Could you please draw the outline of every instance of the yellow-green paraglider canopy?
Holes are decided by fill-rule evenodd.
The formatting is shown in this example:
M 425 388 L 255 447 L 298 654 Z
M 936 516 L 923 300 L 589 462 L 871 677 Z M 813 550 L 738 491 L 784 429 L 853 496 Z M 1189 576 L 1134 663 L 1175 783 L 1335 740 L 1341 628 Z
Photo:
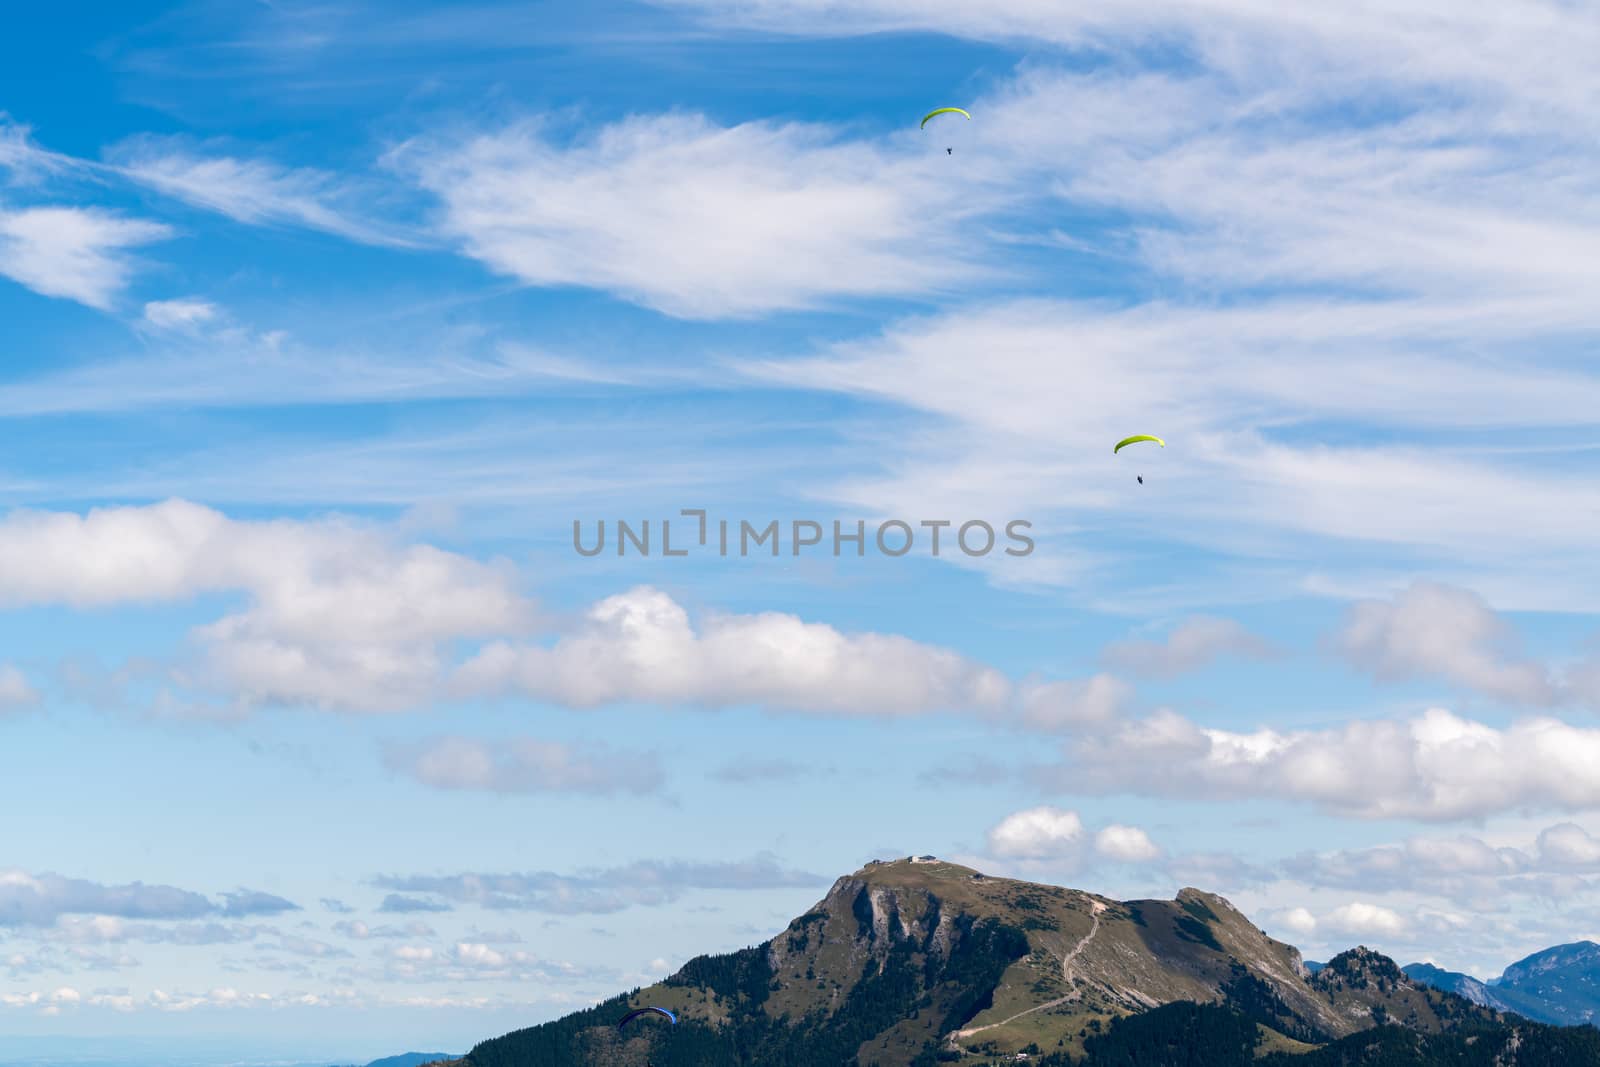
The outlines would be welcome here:
M 1117 443 L 1113 450 L 1114 454 L 1120 451 L 1124 447 L 1130 444 L 1149 441 L 1154 442 L 1164 448 L 1166 443 L 1160 438 L 1152 435 L 1142 434 L 1128 437 Z
M 963 109 L 955 107 L 942 107 L 929 112 L 921 121 L 920 128 L 925 128 L 928 121 L 939 115 L 949 113 L 957 113 L 962 115 L 970 121 L 971 115 Z

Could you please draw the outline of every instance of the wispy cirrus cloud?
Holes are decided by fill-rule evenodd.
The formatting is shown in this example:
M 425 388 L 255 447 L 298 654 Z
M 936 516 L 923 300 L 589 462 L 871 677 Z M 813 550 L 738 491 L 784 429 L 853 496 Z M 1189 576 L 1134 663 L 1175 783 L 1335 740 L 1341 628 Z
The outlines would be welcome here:
M 594 287 L 681 318 L 722 319 L 821 306 L 856 296 L 895 296 L 944 291 L 981 273 L 980 266 L 956 233 L 960 220 L 988 207 L 965 196 L 966 188 L 930 175 L 926 165 L 867 141 L 847 141 L 825 126 L 757 121 L 725 127 L 697 114 L 669 114 L 625 119 L 566 144 L 537 122 L 456 138 L 419 138 L 390 153 L 390 163 L 440 198 L 439 230 L 493 270 L 533 285 Z
M 137 265 L 127 250 L 168 238 L 173 232 L 163 224 L 130 218 L 99 208 L 48 206 L 8 209 L 0 204 L 0 273 L 42 295 L 68 299 L 99 310 L 111 310 L 118 295 L 126 288 Z
M 292 167 L 261 158 L 242 158 L 199 146 L 182 139 L 146 136 L 130 139 L 112 147 L 106 154 L 113 173 L 182 201 L 250 225 L 292 225 L 325 232 L 367 244 L 408 247 L 418 244 L 422 235 L 408 231 L 404 225 L 372 218 L 369 210 L 384 191 L 373 179 L 305 167 Z
M 1597 82 L 1587 58 L 1600 43 L 1600 27 L 1585 7 L 1527 4 L 1510 9 L 1462 8 L 1443 0 L 1422 0 L 1403 7 L 1367 0 L 1334 10 L 1311 12 L 1260 5 L 1244 0 L 1140 0 L 1105 8 L 1087 8 L 1030 0 L 1000 0 L 980 8 L 950 0 L 865 0 L 652 0 L 655 6 L 694 13 L 713 26 L 823 37 L 889 32 L 932 32 L 995 42 L 1043 44 L 1108 53 L 1126 52 L 1152 42 L 1183 47 L 1211 68 L 1225 71 L 1246 85 L 1279 84 L 1310 93 L 1330 81 L 1377 83 L 1395 92 L 1447 81 L 1474 101 L 1507 106 L 1530 121 L 1590 123 Z

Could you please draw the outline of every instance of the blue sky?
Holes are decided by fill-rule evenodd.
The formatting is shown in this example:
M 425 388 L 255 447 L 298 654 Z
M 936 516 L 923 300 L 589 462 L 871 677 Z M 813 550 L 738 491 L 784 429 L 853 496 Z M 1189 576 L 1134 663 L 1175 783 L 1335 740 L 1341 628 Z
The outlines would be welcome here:
M 1090 13 L 1043 0 L 380 4 L 275 2 L 41 8 L 0 33 L 0 813 L 0 1028 L 31 1050 L 120 1037 L 172 1056 L 347 1057 L 467 1045 L 667 974 L 692 955 L 764 940 L 868 858 L 931 852 L 989 870 L 1126 896 L 1210 888 L 1316 959 L 1358 942 L 1486 976 L 1546 945 L 1589 937 L 1600 858 L 1600 645 L 1595 642 L 1597 156 L 1600 18 L 1574 5 L 1354 4 L 1318 12 L 1141 0 Z M 908 554 L 763 556 L 579 556 L 572 524 L 673 519 L 676 545 L 694 507 L 736 522 L 1030 521 L 1031 555 Z M 1110 446 L 1136 432 L 1161 433 L 1167 448 Z M 916 126 L 941 104 L 973 115 Z

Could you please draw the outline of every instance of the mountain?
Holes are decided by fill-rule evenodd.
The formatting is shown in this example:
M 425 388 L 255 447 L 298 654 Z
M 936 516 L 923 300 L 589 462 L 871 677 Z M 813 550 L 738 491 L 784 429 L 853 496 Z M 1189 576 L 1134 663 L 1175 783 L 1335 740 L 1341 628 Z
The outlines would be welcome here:
M 1509 1003 L 1498 995 L 1493 983 L 1485 983 L 1467 974 L 1445 970 L 1431 964 L 1413 963 L 1401 969 L 1415 982 L 1461 996 L 1476 1004 L 1502 1012 L 1514 1010 Z M 1529 1017 L 1547 1022 L 1552 1020 L 1522 1012 Z
M 451 1054 L 439 1053 L 424 1053 L 409 1052 L 379 1059 L 367 1063 L 365 1067 L 421 1067 L 421 1065 L 449 1060 Z
M 670 978 L 572 1015 L 478 1044 L 456 1067 L 718 1067 L 729 1064 L 768 1067 L 926 1067 L 943 1062 L 988 1063 L 1023 1055 L 1040 1067 L 1068 1064 L 1215 1067 L 1269 1062 L 1406 1064 L 1491 1063 L 1512 1067 L 1561 1062 L 1600 1064 L 1600 1045 L 1581 1045 L 1600 1031 L 1558 1031 L 1501 1015 L 1454 994 L 1416 983 L 1387 958 L 1363 947 L 1339 954 L 1313 976 L 1294 947 L 1271 939 L 1220 896 L 1185 888 L 1172 900 L 1118 901 L 1081 891 L 986 876 L 968 867 L 923 858 L 872 864 L 837 881 L 825 897 L 769 942 L 726 955 L 697 957 Z M 615 1024 L 628 1009 L 648 1004 L 677 1012 L 678 1026 L 647 1017 L 619 1033 Z M 1522 1049 L 1555 1049 L 1563 1059 L 1541 1060 Z
M 1600 1022 L 1600 946 L 1590 940 L 1545 949 L 1511 965 L 1497 978 L 1486 984 L 1462 974 L 1422 964 L 1410 964 L 1404 971 L 1416 981 L 1464 996 L 1478 1004 L 1504 1012 L 1513 1012 L 1535 1021 L 1568 1026 Z

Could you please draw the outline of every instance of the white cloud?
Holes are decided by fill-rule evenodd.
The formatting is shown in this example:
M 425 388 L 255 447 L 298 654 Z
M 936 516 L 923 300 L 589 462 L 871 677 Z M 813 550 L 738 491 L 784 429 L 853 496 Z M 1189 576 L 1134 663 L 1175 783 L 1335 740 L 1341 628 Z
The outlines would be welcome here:
M 216 318 L 217 310 L 213 304 L 193 298 L 184 298 L 164 301 L 147 302 L 144 307 L 144 321 L 159 329 L 188 329 Z
M 1349 661 L 1385 680 L 1402 680 L 1420 676 L 1438 676 L 1502 701 L 1549 706 L 1562 698 L 1559 688 L 1542 665 L 1516 657 L 1510 629 L 1481 598 L 1467 591 L 1420 580 L 1389 601 L 1365 601 L 1354 605 L 1335 643 Z
M 1435 708 L 1409 720 L 1354 721 L 1329 729 L 1285 731 L 1263 728 L 1251 733 L 1204 728 L 1167 709 L 1073 740 L 1065 767 L 1040 773 L 1044 779 L 1080 790 L 1209 798 L 1267 797 L 1311 803 L 1338 815 L 1359 818 L 1465 819 L 1512 811 L 1575 811 L 1600 808 L 1600 729 L 1574 726 L 1553 718 L 1525 718 L 1500 729 Z
M 1285 860 L 1281 869 L 1290 878 L 1310 886 L 1361 890 L 1371 893 L 1408 893 L 1434 899 L 1447 898 L 1467 903 L 1480 910 L 1494 910 L 1516 896 L 1554 900 L 1567 899 L 1600 887 L 1600 882 L 1588 876 L 1600 875 L 1600 841 L 1572 822 L 1545 827 L 1535 839 L 1520 845 L 1492 844 L 1478 836 L 1462 835 L 1447 838 L 1413 837 L 1399 844 L 1321 853 L 1303 853 Z
M 654 756 L 613 751 L 602 746 L 581 749 L 565 744 L 518 737 L 492 743 L 457 737 L 446 737 L 411 745 L 390 745 L 385 754 L 386 766 L 434 788 L 509 793 L 566 792 L 604 794 L 626 793 L 643 794 L 659 790 L 664 776 Z
M 1002 0 L 979 6 L 939 0 L 656 0 L 657 5 L 698 12 L 714 23 L 823 37 L 881 32 L 934 32 L 995 42 L 1033 41 L 1077 48 L 1121 49 L 1152 41 L 1180 44 L 1207 66 L 1250 86 L 1282 80 L 1308 94 L 1328 84 L 1368 83 L 1399 89 L 1439 82 L 1452 83 L 1466 99 L 1510 104 L 1524 121 L 1570 122 L 1580 129 L 1590 129 L 1597 78 L 1588 60 L 1600 46 L 1600 30 L 1585 7 L 1532 4 L 1464 8 L 1447 0 L 1422 0 L 1402 6 L 1367 0 L 1330 9 L 1307 10 L 1235 0 L 1143 0 L 1098 7 L 1029 0 Z
M 120 917 L 173 919 L 204 916 L 218 910 L 217 906 L 203 895 L 171 886 L 134 884 L 113 886 L 51 874 L 34 875 L 23 871 L 0 869 L 0 926 L 42 926 L 54 923 L 59 916 L 69 914 L 97 914 Z
M 574 382 L 595 382 L 620 387 L 658 380 L 701 380 L 694 375 L 579 366 L 573 358 L 501 343 L 470 329 L 432 331 L 393 343 L 374 342 L 356 331 L 336 346 L 309 346 L 298 341 L 285 330 L 229 325 L 222 309 L 198 301 L 180 300 L 147 304 L 144 322 L 159 333 L 159 347 L 154 355 L 77 364 L 0 385 L 0 415 L 136 412 L 172 408 L 246 408 L 259 406 L 379 403 L 446 398 L 479 399 L 529 395 Z M 529 428 L 507 423 L 479 435 L 502 448 Z M 457 432 L 440 434 L 442 450 L 454 450 L 475 439 Z M 413 434 L 392 443 L 415 461 L 419 438 Z M 588 429 L 592 421 L 574 429 L 556 428 L 552 440 Z M 370 459 L 375 450 L 372 440 L 360 440 L 361 455 Z M 391 491 L 387 505 L 406 499 L 407 493 Z M 324 444 L 315 455 L 325 462 L 330 450 Z M 289 460 L 303 475 L 304 460 Z M 194 484 L 186 467 L 182 486 Z M 620 481 L 613 471 L 607 481 Z
M 825 127 L 757 121 L 723 128 L 698 115 L 673 114 L 624 119 L 575 144 L 562 144 L 532 124 L 461 140 L 416 141 L 394 152 L 392 162 L 413 174 L 444 203 L 440 229 L 490 267 L 534 285 L 577 285 L 602 289 L 681 318 L 718 318 L 813 306 L 844 295 L 903 295 L 947 288 L 974 273 L 965 242 L 955 240 L 959 223 L 984 202 L 968 195 L 972 185 L 941 179 L 929 171 L 923 153 L 894 155 L 866 142 L 839 141 Z
M 466 691 L 513 691 L 581 708 L 629 700 L 725 706 L 744 703 L 843 714 L 887 715 L 974 708 L 1003 712 L 1012 692 L 1007 678 L 950 650 L 924 645 L 895 635 L 842 633 L 830 626 L 779 613 L 710 616 L 695 630 L 685 609 L 660 590 L 642 586 L 594 604 L 579 629 L 547 648 L 493 643 L 460 670 L 459 681 Z
M 1075 812 L 1048 806 L 1043 806 L 1011 814 L 988 832 L 988 849 L 994 856 L 1025 859 L 1048 859 L 1062 856 L 1079 848 L 1083 832 L 1082 821 Z
M 108 153 L 114 170 L 129 179 L 186 202 L 252 225 L 287 224 L 319 230 L 369 244 L 407 246 L 416 242 L 397 227 L 363 217 L 380 196 L 370 185 L 312 168 L 291 168 L 270 161 L 204 154 L 180 139 L 141 137 L 119 144 Z
M 157 505 L 95 509 L 86 514 L 14 511 L 0 521 L 0 603 L 85 606 L 177 600 L 208 592 L 247 592 L 245 607 L 194 631 L 202 662 L 176 680 L 202 691 L 221 692 L 235 708 L 266 702 L 292 702 L 358 710 L 379 710 L 409 706 L 429 696 L 442 670 L 441 646 L 445 641 L 519 631 L 528 626 L 532 609 L 517 591 L 511 570 L 423 545 L 395 544 L 381 529 L 335 519 L 303 521 L 241 521 L 192 503 L 172 499 Z
M 1154 275 L 1140 290 L 1178 295 L 1134 304 L 988 301 L 900 324 L 797 362 L 752 361 L 748 369 L 763 380 L 838 391 L 907 407 L 926 416 L 926 431 L 882 436 L 881 469 L 815 488 L 835 499 L 880 511 L 1025 510 L 1059 528 L 1100 530 L 1116 557 L 1138 551 L 1154 522 L 1164 536 L 1245 562 L 1283 561 L 1266 579 L 1293 589 L 1312 572 L 1358 570 L 1406 551 L 1408 570 L 1459 580 L 1483 576 L 1528 604 L 1595 607 L 1587 578 L 1596 576 L 1583 517 L 1600 506 L 1582 427 L 1600 392 L 1581 340 L 1600 323 L 1591 295 L 1600 258 L 1600 157 L 1592 123 L 1600 78 L 1572 41 L 1594 41 L 1593 21 L 1575 9 L 1523 5 L 1512 37 L 1545 20 L 1573 31 L 1550 70 L 1530 78 L 1526 56 L 1498 48 L 1488 65 L 1437 56 L 1429 26 L 1465 43 L 1487 9 L 1455 22 L 1445 4 L 1413 5 L 1397 18 L 1375 3 L 1344 19 L 1242 3 L 1136 2 L 1109 13 L 1018 1 L 975 12 L 935 3 L 926 12 L 886 0 L 869 5 L 701 5 L 719 15 L 825 34 L 887 24 L 1103 44 L 1109 61 L 1086 72 L 1030 63 L 1013 83 L 970 103 L 985 153 L 1014 189 L 1045 190 L 1019 240 L 1047 240 L 1052 219 L 1073 227 L 1068 248 Z M 1171 447 L 1158 456 L 1104 455 L 1129 428 L 1159 428 Z M 1542 431 L 1534 447 L 1486 447 L 1473 430 Z M 1151 63 L 1151 35 L 1183 43 L 1184 74 Z M 1076 586 L 1128 573 L 1100 566 L 1065 573 Z M 1136 471 L 1160 490 L 1133 494 Z
M 1100 854 L 1109 858 L 1130 863 L 1146 862 L 1160 856 L 1161 851 L 1151 840 L 1145 831 L 1137 827 L 1112 824 L 1095 833 L 1094 848 Z
M 873 514 L 1028 513 L 1039 529 L 1075 527 L 1089 518 L 1107 537 L 1100 566 L 1065 569 L 1068 584 L 1091 587 L 1127 570 L 1110 566 L 1158 524 L 1165 536 L 1259 566 L 1263 556 L 1279 560 L 1277 581 L 1298 593 L 1308 574 L 1392 563 L 1400 545 L 1426 570 L 1499 576 L 1520 604 L 1594 605 L 1551 573 L 1588 574 L 1588 528 L 1579 516 L 1600 508 L 1600 491 L 1568 467 L 1558 443 L 1550 453 L 1459 451 L 1431 439 L 1437 431 L 1541 428 L 1563 441 L 1600 399 L 1600 381 L 1565 367 L 1520 364 L 1515 372 L 1441 357 L 1441 329 L 1458 329 L 1458 314 L 1437 307 L 1356 305 L 1343 298 L 1323 305 L 1308 301 L 1217 309 L 1158 306 L 1128 310 L 1035 301 L 1000 302 L 893 325 L 879 338 L 850 342 L 817 359 L 748 362 L 743 368 L 758 380 L 836 391 L 903 405 L 938 421 L 938 431 L 882 439 L 883 470 L 816 486 L 815 493 Z M 1343 421 L 1383 434 L 1391 443 L 1317 445 L 1279 442 L 1280 433 Z M 1132 425 L 1160 428 L 1170 447 L 1108 463 L 1105 452 Z M 1524 327 L 1479 323 L 1509 345 Z M 1134 472 L 1142 473 L 1160 494 L 1130 495 Z M 1102 598 L 1110 605 L 1127 600 L 1130 583 L 1122 581 Z M 971 377 L 971 352 L 985 352 L 982 380 Z M 1423 381 L 1450 392 L 1425 394 L 1401 383 Z M 1084 551 L 1081 545 L 1050 545 L 1050 552 Z M 1026 574 L 1046 582 L 1053 578 L 1036 566 Z M 1507 575 L 1538 579 L 1519 588 Z
M 1162 641 L 1133 640 L 1114 643 L 1105 649 L 1101 659 L 1107 664 L 1135 674 L 1163 678 L 1197 670 L 1226 655 L 1235 655 L 1253 659 L 1266 659 L 1273 654 L 1272 646 L 1233 620 L 1197 615 L 1183 621 Z
M 1303 907 L 1294 907 L 1279 914 L 1275 920 L 1298 934 L 1310 934 L 1315 930 L 1318 924 L 1314 915 L 1307 909 Z
M 1046 730 L 1061 730 L 1079 726 L 1109 723 L 1119 717 L 1129 705 L 1133 692 L 1132 687 L 1111 675 L 1098 674 L 1088 678 L 1025 685 L 1021 692 L 1021 715 L 1024 722 L 1035 728 Z
M 1407 924 L 1400 914 L 1388 908 L 1363 902 L 1353 902 L 1337 908 L 1317 921 L 1317 927 L 1329 933 L 1351 937 L 1385 936 L 1392 937 L 1406 933 Z
M 1564 823 L 1547 828 L 1540 833 L 1536 843 L 1537 854 L 1548 868 L 1560 870 L 1584 870 L 1600 874 L 1600 841 L 1576 824 Z
M 0 273 L 42 295 L 70 299 L 100 310 L 110 309 L 117 294 L 127 285 L 135 264 L 124 250 L 169 237 L 168 227 L 146 221 L 126 219 L 104 210 L 66 207 L 35 207 L 16 210 L 0 210 Z
M 1004 873 L 1023 878 L 1054 878 L 1077 873 L 1099 862 L 1146 864 L 1161 858 L 1162 851 L 1141 827 L 1113 823 L 1091 832 L 1076 811 L 1044 805 L 1012 813 L 987 830 L 985 855 L 956 860 L 980 865 L 986 860 L 1001 862 Z
M 5 168 L 10 183 L 17 185 L 34 184 L 47 175 L 54 176 L 81 168 L 82 164 L 78 161 L 41 148 L 32 140 L 30 127 L 12 122 L 4 112 L 0 112 L 0 168 Z

